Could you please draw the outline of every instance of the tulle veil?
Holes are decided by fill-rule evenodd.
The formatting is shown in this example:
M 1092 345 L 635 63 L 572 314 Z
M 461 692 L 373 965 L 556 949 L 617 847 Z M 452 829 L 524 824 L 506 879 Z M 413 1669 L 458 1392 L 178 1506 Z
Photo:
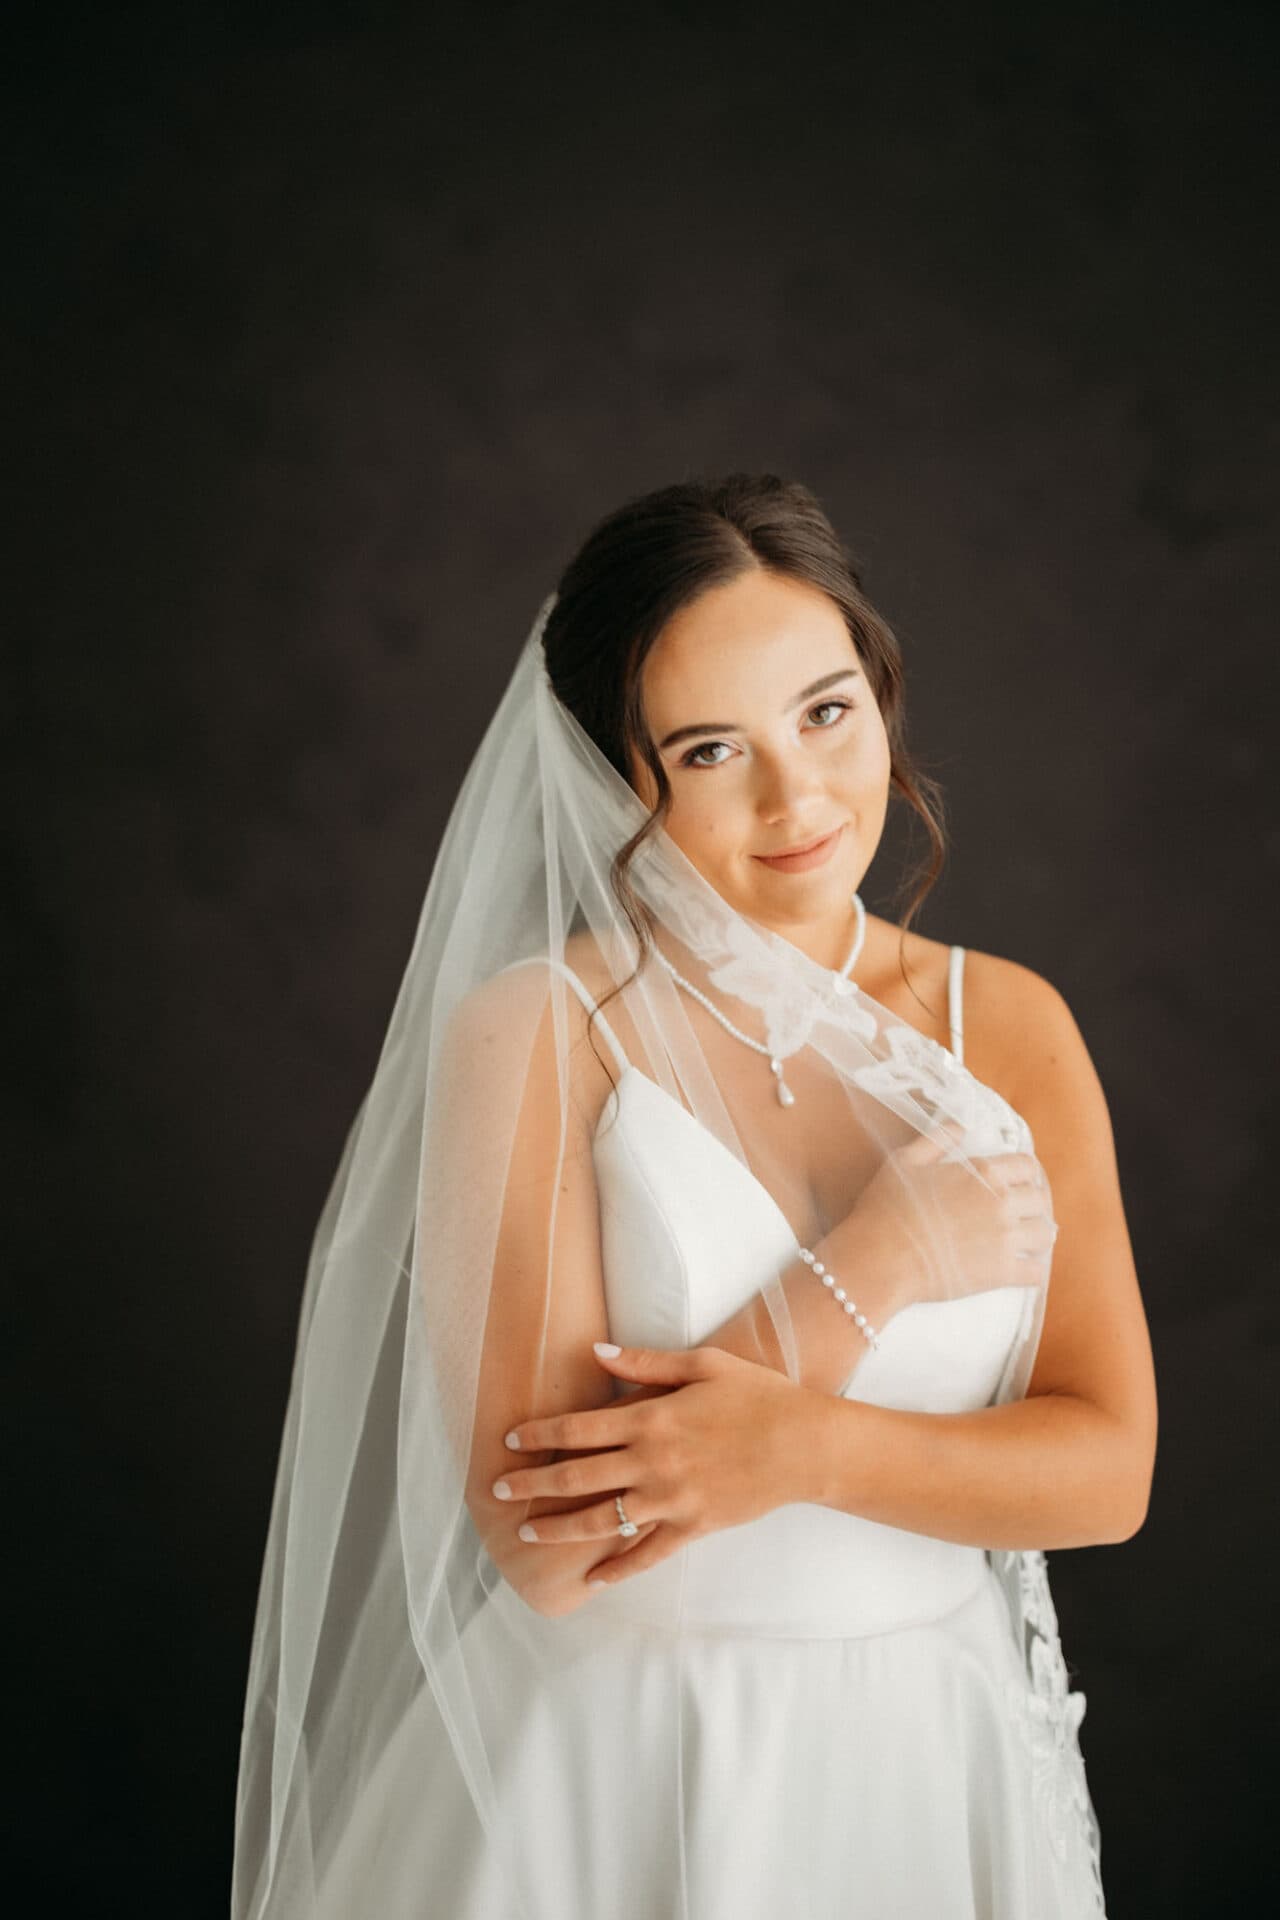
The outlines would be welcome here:
M 876 1177 L 891 1183 L 921 1305 L 1003 1289 L 1014 1297 L 1014 1331 L 996 1400 L 1025 1393 L 1042 1322 L 1050 1261 L 1027 1262 L 1015 1289 L 952 1231 L 952 1195 L 982 1196 L 989 1156 L 1035 1150 L 1025 1121 L 937 1046 L 867 994 L 728 905 L 661 830 L 642 845 L 628 869 L 644 928 L 683 977 L 785 1063 L 796 1104 L 784 1111 L 762 1058 L 736 1041 L 646 948 L 614 885 L 615 856 L 644 823 L 648 810 L 552 692 L 541 641 L 554 593 L 542 604 L 448 818 L 376 1070 L 351 1127 L 311 1246 L 258 1600 L 243 1721 L 235 1825 L 233 1920 L 359 1911 L 386 1920 L 397 1907 L 395 1818 L 408 1751 L 432 1755 L 419 1789 L 461 1780 L 505 1920 L 543 1920 L 536 1838 L 512 1819 L 507 1793 L 511 1699 L 554 1717 L 558 1688 L 630 1633 L 660 1635 L 677 1673 L 686 1637 L 701 1631 L 695 1573 L 717 1542 L 705 1538 L 569 1613 L 547 1613 L 519 1589 L 511 1520 L 484 1498 L 504 1424 L 564 1405 L 581 1407 L 585 1379 L 604 1405 L 611 1383 L 564 1356 L 612 1330 L 606 1224 L 564 1246 L 557 1197 L 592 1165 L 617 1111 L 616 1072 L 570 976 L 584 983 L 653 1096 L 713 1137 L 775 1205 L 778 1239 L 759 1272 L 741 1276 L 742 1298 L 761 1305 L 762 1359 L 798 1382 L 814 1377 L 793 1314 L 796 1250 L 818 1246 Z M 1077 1768 L 1078 1695 L 1069 1694 L 1041 1554 L 993 1552 L 1047 1765 Z M 856 1395 L 877 1358 L 861 1327 L 832 1307 L 823 1358 L 829 1391 Z M 637 1768 L 674 1766 L 683 1736 L 678 1708 L 668 1719 L 628 1729 Z M 622 1862 L 648 1843 L 623 1798 L 608 1843 Z M 945 1137 L 950 1186 L 908 1152 L 914 1142 Z M 446 1885 L 423 1887 L 420 1912 L 446 1918 L 453 1896 Z M 556 1920 L 584 1920 L 589 1907 L 558 1888 Z M 735 1544 L 750 1575 L 753 1529 Z

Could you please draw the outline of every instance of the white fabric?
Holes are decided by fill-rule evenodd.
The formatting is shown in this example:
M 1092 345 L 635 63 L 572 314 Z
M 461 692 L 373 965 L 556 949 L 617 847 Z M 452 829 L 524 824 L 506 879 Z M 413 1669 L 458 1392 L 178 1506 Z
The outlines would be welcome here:
M 675 1101 L 629 1063 L 602 1016 L 598 1017 L 621 1071 L 616 1095 L 603 1112 L 593 1147 L 600 1192 L 609 1337 L 620 1344 L 670 1348 L 697 1346 L 762 1287 L 769 1273 L 794 1255 L 794 1237 L 767 1190 Z M 975 1591 L 984 1550 L 895 1529 L 824 1507 L 806 1504 L 781 1507 L 751 1525 L 710 1536 L 686 1568 L 671 1560 L 630 1579 L 599 1600 L 621 1616 L 651 1621 L 665 1617 L 678 1589 L 686 1623 L 791 1636 L 870 1633 L 946 1611 Z M 1034 1290 L 1005 1287 L 951 1301 L 910 1305 L 895 1316 L 845 1387 L 844 1394 L 884 1406 L 957 1412 L 990 1404 L 1022 1331 Z M 575 975 L 574 990 L 593 1004 Z
M 1070 1771 L 1046 1770 L 1010 1702 L 1021 1698 L 1021 1675 L 1002 1591 L 985 1552 L 797 1502 L 702 1542 L 684 1573 L 683 1620 L 701 1634 L 674 1663 L 652 1593 L 677 1577 L 669 1560 L 596 1598 L 617 1626 L 609 1648 L 537 1689 L 503 1659 L 524 1624 L 524 1605 L 500 1579 L 468 1631 L 472 1653 L 492 1676 L 486 1746 L 503 1757 L 504 1815 L 522 1835 L 525 1912 L 548 1919 L 585 1909 L 612 1920 L 664 1920 L 676 1886 L 704 1920 L 1075 1920 L 1102 1914 L 1084 1814 Z M 594 1148 L 605 1224 L 610 1337 L 622 1343 L 689 1346 L 725 1317 L 787 1246 L 790 1229 L 732 1155 L 629 1063 L 603 1018 L 599 1020 L 623 1078 Z M 373 1834 L 354 1833 L 318 1914 L 355 1915 L 375 1860 L 386 1920 L 498 1920 L 510 1910 L 427 1695 L 388 1764 L 396 1793 Z M 877 1404 L 944 1412 L 991 1402 L 1026 1307 L 1021 1291 L 1008 1289 L 904 1309 L 844 1391 Z M 676 1765 L 654 1767 L 645 1728 L 680 1714 L 686 1728 Z M 609 1843 L 613 1813 L 623 1799 L 646 1844 L 624 1862 Z M 690 1812 L 683 1860 L 672 1813 L 681 1801 Z M 906 1826 L 903 1806 L 927 1807 L 927 1822 Z
M 533 1604 L 532 1562 L 490 1486 L 522 1458 L 500 1447 L 506 1426 L 551 1411 L 612 1408 L 617 1396 L 588 1349 L 606 1328 L 621 1343 L 713 1349 L 717 1331 L 762 1301 L 744 1336 L 754 1363 L 850 1399 L 937 1412 L 1011 1401 L 1028 1389 L 1052 1262 L 1052 1203 L 1025 1119 L 961 1065 L 960 949 L 951 955 L 953 1053 L 720 897 L 663 830 L 557 694 L 592 644 L 588 609 L 557 629 L 555 595 L 542 608 L 451 812 L 376 1072 L 349 1134 L 311 1249 L 254 1630 L 237 1792 L 232 1920 L 347 1920 L 770 1920 L 789 1915 L 1074 1920 L 1102 1913 L 1098 1840 L 1076 1736 L 1085 1698 L 1069 1688 L 1042 1554 L 959 1546 L 800 1502 L 685 1541 L 665 1559 L 563 1613 Z M 654 961 L 654 949 L 784 1065 L 795 1104 L 779 1106 L 770 1069 Z M 875 1351 L 798 1257 L 820 1247 L 880 1327 Z M 628 846 L 631 905 L 617 892 L 615 864 Z

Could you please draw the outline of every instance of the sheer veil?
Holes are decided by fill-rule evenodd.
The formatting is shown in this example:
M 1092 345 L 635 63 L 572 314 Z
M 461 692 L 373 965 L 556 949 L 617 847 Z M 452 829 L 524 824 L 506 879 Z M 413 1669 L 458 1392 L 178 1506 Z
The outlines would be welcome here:
M 887 1348 L 906 1314 L 944 1300 L 1005 1316 L 1011 1335 L 995 1401 L 1025 1393 L 1040 1333 L 1051 1258 L 1011 1260 L 997 1230 L 992 1160 L 1035 1151 L 1025 1121 L 935 1044 L 848 981 L 732 908 L 659 828 L 629 863 L 635 920 L 614 886 L 614 859 L 645 823 L 649 810 L 552 691 L 542 644 L 555 593 L 541 607 L 448 818 L 376 1070 L 353 1122 L 311 1246 L 257 1606 L 241 1740 L 232 1918 L 403 1912 L 396 1854 L 405 1793 L 454 1794 L 474 1825 L 497 1915 L 583 1920 L 593 1909 L 507 1814 L 516 1707 L 554 1729 L 557 1699 L 627 1635 L 661 1636 L 676 1676 L 687 1638 L 708 1626 L 705 1569 L 728 1550 L 740 1556 L 744 1595 L 777 1546 L 768 1523 L 702 1539 L 570 1611 L 545 1610 L 519 1585 L 515 1519 L 489 1497 L 507 1426 L 540 1413 L 605 1403 L 615 1391 L 589 1352 L 593 1339 L 637 1337 L 611 1287 L 611 1218 L 599 1178 L 623 1100 L 657 1101 L 673 1134 L 692 1127 L 729 1157 L 762 1225 L 757 1271 L 729 1275 L 716 1319 L 675 1293 L 672 1346 L 708 1343 L 732 1306 L 756 1310 L 760 1363 L 833 1393 L 872 1394 L 880 1356 L 855 1318 L 827 1303 L 820 1355 L 796 1305 L 822 1291 L 798 1250 L 820 1248 L 872 1191 L 909 1253 L 909 1287 L 887 1299 L 870 1271 L 845 1276 Z M 994 1553 L 1033 1709 L 1073 1755 L 1075 1723 L 1039 1555 Z M 676 1684 L 668 1702 L 627 1731 L 634 1766 L 665 1764 L 685 1738 Z M 795 1104 L 782 1106 L 766 1060 L 728 1033 L 690 986 L 783 1062 Z M 622 1795 L 609 1849 L 623 1862 L 650 1844 Z M 862 1522 L 824 1508 L 834 1554 Z M 422 1887 L 420 1911 L 448 1915 L 457 1889 Z M 668 1820 L 678 1833 L 690 1810 L 674 1798 Z

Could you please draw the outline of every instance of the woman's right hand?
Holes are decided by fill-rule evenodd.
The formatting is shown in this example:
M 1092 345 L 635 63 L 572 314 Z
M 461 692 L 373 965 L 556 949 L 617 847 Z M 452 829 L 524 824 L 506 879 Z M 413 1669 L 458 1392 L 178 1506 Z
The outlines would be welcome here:
M 1036 1284 L 1040 1277 L 1033 1263 L 1049 1261 L 1057 1231 L 1047 1176 L 1034 1154 L 1011 1152 L 968 1156 L 968 1165 L 944 1157 L 963 1135 L 957 1124 L 949 1121 L 928 1135 L 920 1135 L 888 1155 L 857 1199 L 846 1224 L 855 1229 L 860 1255 L 884 1282 L 895 1312 L 911 1303 L 949 1299 L 996 1288 Z M 932 1223 L 941 1221 L 946 1230 L 938 1236 Z

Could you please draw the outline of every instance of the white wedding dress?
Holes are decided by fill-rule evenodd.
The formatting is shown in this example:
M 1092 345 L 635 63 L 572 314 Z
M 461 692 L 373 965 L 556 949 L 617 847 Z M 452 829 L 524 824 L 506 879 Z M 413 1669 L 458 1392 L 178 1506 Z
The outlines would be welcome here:
M 512 1638 L 558 1624 L 534 1615 L 482 1552 L 487 1599 L 464 1628 L 470 1657 L 490 1681 L 480 1711 L 486 1752 L 501 1758 L 494 1784 L 522 1863 L 521 1909 L 505 1894 L 429 1688 L 423 1685 L 318 1892 L 316 1912 L 338 1920 L 577 1920 L 933 1920 L 1094 1920 L 1104 1913 L 1097 1833 L 1076 1735 L 1085 1697 L 1068 1689 L 1042 1553 L 1000 1554 L 892 1528 L 813 1504 L 793 1503 L 744 1526 L 709 1536 L 586 1603 L 617 1621 L 604 1649 L 532 1681 L 530 1663 L 503 1662 Z M 794 1235 L 773 1199 L 741 1162 L 670 1096 L 627 1061 L 602 1014 L 596 1020 L 620 1072 L 594 1137 L 610 1336 L 625 1345 L 695 1346 L 796 1254 Z M 1028 1289 L 1006 1288 L 901 1310 L 852 1374 L 845 1395 L 885 1406 L 941 1412 L 981 1408 L 995 1397 L 1028 1304 Z M 1027 1122 L 961 1065 L 961 948 L 951 949 L 952 1052 L 909 1029 L 913 1069 L 962 1075 L 1008 1149 L 1032 1150 Z M 611 1809 L 624 1803 L 648 1845 L 620 1859 L 611 1840 Z M 1008 1600 L 1011 1582 L 1039 1631 L 1029 1660 L 1016 1640 Z M 658 1625 L 676 1591 L 683 1628 L 676 1655 Z

